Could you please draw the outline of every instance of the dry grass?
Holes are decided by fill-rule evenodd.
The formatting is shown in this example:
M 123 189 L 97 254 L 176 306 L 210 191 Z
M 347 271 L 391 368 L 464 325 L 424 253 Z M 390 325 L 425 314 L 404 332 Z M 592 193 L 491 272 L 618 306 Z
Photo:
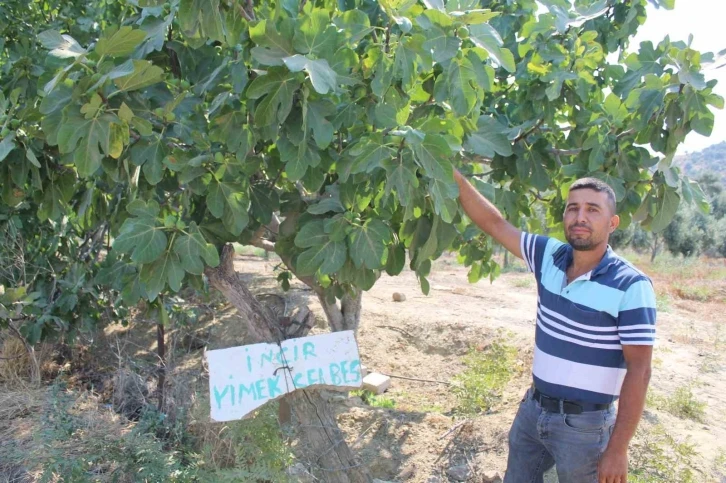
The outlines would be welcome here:
M 657 291 L 661 296 L 668 295 L 683 300 L 721 304 L 726 303 L 726 259 L 713 259 L 705 257 L 692 257 L 686 258 L 668 253 L 661 253 L 652 264 L 647 255 L 629 250 L 624 250 L 621 254 L 650 276 L 653 280 Z
M 5 421 L 9 421 L 16 418 L 26 416 L 42 407 L 46 390 L 45 388 L 41 389 L 35 389 L 25 388 L 17 390 L 12 389 L 6 386 L 4 387 L 0 386 L 0 422 Z
M 48 390 L 44 388 L 30 388 L 19 386 L 0 385 L 0 483 L 22 483 L 36 481 L 26 470 L 37 445 L 33 439 L 40 424 L 40 413 L 45 404 Z
M 32 367 L 31 358 L 26 349 L 22 341 L 7 332 L 0 332 L 0 384 L 4 384 L 13 387 L 23 387 L 31 385 Z M 40 374 L 46 378 L 57 373 L 59 369 L 52 359 L 53 348 L 51 344 L 44 343 L 38 344 L 34 350 L 34 355 L 39 367 Z
M 199 448 L 204 452 L 209 465 L 213 468 L 231 468 L 235 466 L 237 459 L 237 453 L 236 442 L 230 433 L 230 425 L 215 423 L 208 418 L 200 417 L 189 425 L 188 429 L 190 434 L 193 435 Z
M 87 391 L 78 393 L 61 390 L 54 386 L 41 389 L 11 390 L 0 388 L 0 463 L 0 482 L 11 481 L 46 481 L 91 481 L 105 482 L 110 481 L 123 483 L 137 481 L 133 458 L 138 448 L 154 454 L 154 461 L 162 460 L 166 456 L 160 452 L 162 446 L 149 437 L 131 436 L 136 424 L 115 413 L 102 402 L 98 394 Z
M 21 341 L 14 337 L 8 336 L 0 340 L 0 382 L 7 384 L 17 385 L 29 379 L 30 375 L 30 359 L 24 345 Z

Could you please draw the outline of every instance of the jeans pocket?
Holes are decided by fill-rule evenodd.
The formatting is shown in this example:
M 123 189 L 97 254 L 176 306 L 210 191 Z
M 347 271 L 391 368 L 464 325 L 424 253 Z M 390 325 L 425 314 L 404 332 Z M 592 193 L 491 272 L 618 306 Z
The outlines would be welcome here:
M 600 412 L 587 412 L 589 413 L 573 414 L 563 414 L 563 422 L 566 427 L 576 432 L 592 434 L 601 434 L 604 426 L 604 418 Z

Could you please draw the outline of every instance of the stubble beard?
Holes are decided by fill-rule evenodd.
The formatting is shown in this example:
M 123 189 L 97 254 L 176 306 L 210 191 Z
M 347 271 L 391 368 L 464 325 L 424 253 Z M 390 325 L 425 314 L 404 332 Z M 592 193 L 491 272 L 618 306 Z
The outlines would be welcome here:
M 566 238 L 568 242 L 573 248 L 574 250 L 581 251 L 589 251 L 593 250 L 599 246 L 600 242 L 594 238 L 594 232 L 590 230 L 590 236 L 586 238 L 577 238 L 570 235 L 568 230 L 566 234 Z
M 572 246 L 574 250 L 581 251 L 590 251 L 594 249 L 598 244 L 593 243 L 592 239 L 587 239 L 573 238 L 566 236 L 568 243 Z

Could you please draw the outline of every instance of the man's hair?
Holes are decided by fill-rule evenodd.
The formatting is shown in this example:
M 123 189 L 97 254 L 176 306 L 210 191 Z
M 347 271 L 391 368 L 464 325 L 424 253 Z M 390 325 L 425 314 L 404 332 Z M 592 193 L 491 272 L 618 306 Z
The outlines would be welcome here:
M 616 198 L 613 189 L 605 182 L 596 178 L 589 177 L 576 180 L 569 188 L 569 192 L 576 191 L 574 190 L 590 189 L 597 192 L 606 193 L 608 198 L 610 207 L 613 214 L 616 214 Z

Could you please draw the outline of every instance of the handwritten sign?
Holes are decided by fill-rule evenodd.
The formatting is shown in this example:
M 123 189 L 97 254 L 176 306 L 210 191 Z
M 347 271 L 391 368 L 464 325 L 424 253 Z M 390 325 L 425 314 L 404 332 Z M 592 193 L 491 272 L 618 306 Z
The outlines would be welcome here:
M 327 386 L 332 388 L 349 389 L 359 388 L 363 384 L 358 350 L 353 331 L 343 331 L 283 341 L 281 345 L 266 343 L 235 347 L 207 352 L 209 372 L 211 418 L 216 421 L 228 421 L 242 418 L 266 403 L 298 389 L 313 386 Z

